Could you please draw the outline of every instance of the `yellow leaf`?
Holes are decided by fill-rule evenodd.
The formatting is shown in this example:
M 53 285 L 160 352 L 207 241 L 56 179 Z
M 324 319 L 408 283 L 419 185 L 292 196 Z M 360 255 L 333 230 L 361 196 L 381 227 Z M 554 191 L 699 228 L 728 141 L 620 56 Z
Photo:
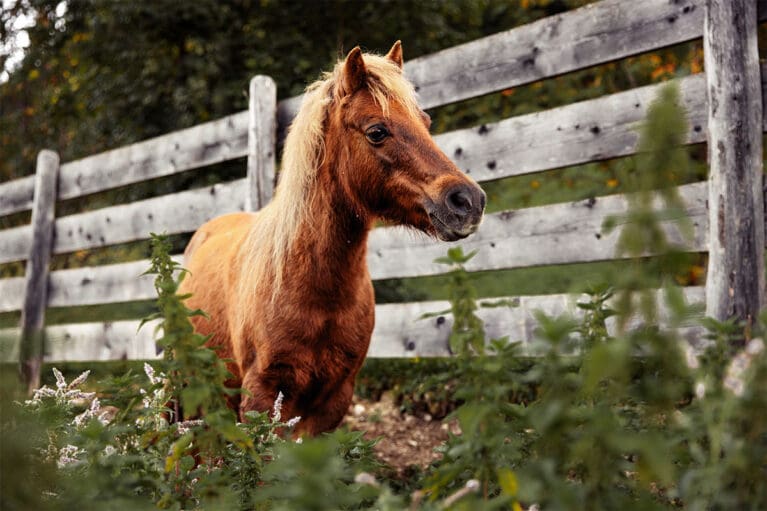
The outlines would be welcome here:
M 30 80 L 34 80 L 38 78 L 40 73 L 39 72 L 37 69 L 34 69 L 30 71 L 28 77 Z
M 608 180 L 607 181 L 606 183 L 609 188 L 614 188 L 618 186 L 619 185 L 619 181 L 617 179 L 613 178 L 612 178 Z
M 518 484 L 515 476 L 512 470 L 505 468 L 501 468 L 497 470 L 498 481 L 500 486 L 504 494 L 511 496 L 515 496 L 518 490 Z
M 537 180 L 533 180 L 530 184 L 530 186 L 534 189 L 538 189 L 540 186 L 540 182 Z

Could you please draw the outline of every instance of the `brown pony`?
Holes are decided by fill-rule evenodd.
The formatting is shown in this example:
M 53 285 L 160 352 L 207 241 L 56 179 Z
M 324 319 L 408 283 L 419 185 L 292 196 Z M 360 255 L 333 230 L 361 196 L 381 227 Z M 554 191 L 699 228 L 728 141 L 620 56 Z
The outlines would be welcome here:
M 227 365 L 233 376 L 227 385 L 247 389 L 237 404 L 241 418 L 249 410 L 268 410 L 281 390 L 284 394 L 282 417 L 302 416 L 296 433 L 314 435 L 337 427 L 352 400 L 354 379 L 367 352 L 374 324 L 374 293 L 366 262 L 367 234 L 377 220 L 413 227 L 443 240 L 454 241 L 475 232 L 481 221 L 485 202 L 484 192 L 440 151 L 429 134 L 430 118 L 418 107 L 413 87 L 402 75 L 402 49 L 398 40 L 385 57 L 363 54 L 357 46 L 333 71 L 309 87 L 286 139 L 278 188 L 273 201 L 257 213 L 236 213 L 215 218 L 196 231 L 185 252 L 186 266 L 191 272 L 180 292 L 193 294 L 187 305 L 207 311 L 210 319 L 195 317 L 197 332 L 213 335 L 207 344 L 218 348 L 220 356 L 233 360 Z

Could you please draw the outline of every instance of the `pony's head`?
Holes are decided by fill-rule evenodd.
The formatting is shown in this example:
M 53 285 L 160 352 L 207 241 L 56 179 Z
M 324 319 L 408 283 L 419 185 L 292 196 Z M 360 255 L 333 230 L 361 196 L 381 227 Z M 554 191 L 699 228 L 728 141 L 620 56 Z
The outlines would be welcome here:
M 315 108 L 324 110 L 323 122 L 303 127 L 301 136 L 313 131 L 317 138 L 322 137 L 319 153 L 315 153 L 315 168 L 325 165 L 339 184 L 345 199 L 360 216 L 413 227 L 446 241 L 455 241 L 475 232 L 481 221 L 486 200 L 484 192 L 473 180 L 461 172 L 437 146 L 429 133 L 430 118 L 418 105 L 412 84 L 403 75 L 402 49 L 398 40 L 385 57 L 363 53 L 357 46 L 322 80 L 309 89 Z M 311 110 L 312 103 L 308 102 L 302 109 Z M 291 127 L 291 135 L 301 127 Z

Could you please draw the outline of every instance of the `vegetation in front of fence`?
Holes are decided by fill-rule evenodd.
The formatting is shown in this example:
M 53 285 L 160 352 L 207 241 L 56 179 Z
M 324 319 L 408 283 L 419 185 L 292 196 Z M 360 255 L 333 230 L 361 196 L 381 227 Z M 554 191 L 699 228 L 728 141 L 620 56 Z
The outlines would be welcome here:
M 519 345 L 498 339 L 478 348 L 473 337 L 483 329 L 473 316 L 477 306 L 471 281 L 461 271 L 468 256 L 454 249 L 443 262 L 455 264 L 452 310 L 458 327 L 452 343 L 461 356 L 443 372 L 419 382 L 418 393 L 450 389 L 438 398 L 453 402 L 460 434 L 452 434 L 442 449 L 443 457 L 414 480 L 390 482 L 372 454 L 372 442 L 363 440 L 361 433 L 342 430 L 314 439 L 292 440 L 289 430 L 298 418 L 281 417 L 279 398 L 270 412 L 250 414 L 248 423 L 240 424 L 223 404 L 223 365 L 190 326 L 189 316 L 202 312 L 188 310 L 176 292 L 179 281 L 164 239 L 156 239 L 152 270 L 156 273 L 165 360 L 90 386 L 86 373 L 69 383 L 56 371 L 56 387 L 43 387 L 26 403 L 3 403 L 1 459 L 17 460 L 13 467 L 3 462 L 0 497 L 3 509 L 335 509 L 544 509 L 548 510 L 763 509 L 767 506 L 764 461 L 767 457 L 767 360 L 762 339 L 767 315 L 745 333 L 741 325 L 704 320 L 709 342 L 697 353 L 681 341 L 675 329 L 660 325 L 649 298 L 620 300 L 629 306 L 612 308 L 612 291 L 606 286 L 594 286 L 580 318 L 539 316 L 534 360 L 521 356 Z M 667 243 L 658 222 L 669 221 L 669 210 L 645 210 L 639 223 L 631 223 L 639 252 Z M 690 315 L 670 272 L 663 275 L 670 327 L 683 325 Z M 670 92 L 652 115 L 680 114 Z M 673 134 L 648 131 L 644 138 L 657 136 L 673 142 Z M 643 210 L 634 207 L 627 218 Z
M 344 431 L 297 443 L 288 437 L 295 418 L 280 417 L 279 401 L 269 413 L 251 413 L 247 424 L 235 424 L 233 414 L 221 407 L 223 378 L 214 355 L 189 328 L 188 315 L 175 291 L 178 281 L 169 276 L 172 265 L 160 249 L 155 262 L 161 272 L 158 282 L 166 347 L 174 356 L 146 368 L 146 374 L 128 373 L 85 390 L 87 373 L 68 384 L 58 372 L 56 386 L 41 388 L 31 400 L 16 406 L 3 424 L 3 459 L 22 460 L 13 472 L 3 473 L 3 509 L 122 509 L 320 509 L 509 509 L 538 504 L 540 509 L 706 509 L 759 509 L 767 503 L 762 464 L 767 451 L 767 422 L 761 412 L 767 404 L 767 361 L 761 339 L 752 339 L 742 351 L 734 352 L 732 338 L 743 334 L 734 324 L 709 322 L 712 342 L 700 357 L 684 349 L 672 333 L 649 323 L 611 338 L 605 323 L 615 312 L 608 307 L 609 291 L 595 291 L 580 323 L 568 317 L 541 317 L 537 348 L 541 357 L 533 363 L 519 357 L 517 345 L 500 340 L 490 344 L 487 355 L 461 357 L 448 377 L 457 383 L 452 399 L 460 403 L 454 414 L 462 434 L 452 435 L 443 448 L 443 459 L 410 485 L 414 493 L 395 494 L 372 455 L 372 443 L 361 439 L 361 433 Z M 177 400 L 183 409 L 208 409 L 204 420 L 181 416 L 181 422 L 169 423 Z M 200 375 L 200 362 L 211 363 L 212 369 Z M 587 342 L 578 344 L 580 355 L 573 356 L 580 335 Z

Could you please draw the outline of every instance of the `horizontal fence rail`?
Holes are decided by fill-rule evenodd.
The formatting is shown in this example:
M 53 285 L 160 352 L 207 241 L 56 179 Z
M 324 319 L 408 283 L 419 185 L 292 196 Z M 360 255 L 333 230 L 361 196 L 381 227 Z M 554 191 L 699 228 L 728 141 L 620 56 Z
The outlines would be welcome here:
M 448 340 L 452 326 L 452 319 L 449 315 L 420 320 L 422 314 L 438 312 L 449 308 L 450 304 L 444 300 L 393 304 L 380 304 L 376 306 L 376 321 L 368 356 L 382 358 L 451 356 Z M 149 359 L 158 357 L 154 341 L 155 321 L 139 329 L 140 321 L 116 321 L 112 322 L 48 326 L 46 360 L 54 361 Z M 585 300 L 585 295 L 557 294 L 548 295 L 513 297 L 514 307 L 482 308 L 476 312 L 483 320 L 488 339 L 505 337 L 522 344 L 522 354 L 536 351 L 532 342 L 538 322 L 535 316 L 537 311 L 554 317 L 567 313 L 577 317 L 583 313 L 575 304 Z M 18 354 L 17 329 L 0 330 L 0 362 L 16 360 Z M 700 287 L 684 288 L 685 299 L 691 304 L 703 303 L 705 290 Z M 700 338 L 698 331 L 690 330 L 690 340 L 694 342 Z
M 618 232 L 614 231 L 608 235 L 603 233 L 603 224 L 606 219 L 626 213 L 628 204 L 625 195 L 616 195 L 564 204 L 557 204 L 487 215 L 477 233 L 461 241 L 460 245 L 467 251 L 479 249 L 479 253 L 465 265 L 468 271 L 494 270 L 555 264 L 600 261 L 614 258 Z M 445 246 L 423 236 L 414 237 L 411 233 L 401 228 L 377 229 L 370 234 L 368 261 L 372 278 L 377 279 L 444 274 L 450 269 L 432 261 L 445 253 Z M 671 239 L 690 251 L 702 251 L 706 249 L 707 226 L 706 191 L 705 182 L 679 187 L 694 229 L 694 239 L 687 244 L 672 227 L 668 232 Z
M 248 149 L 248 112 L 244 111 L 220 119 L 70 162 L 61 165 L 58 194 L 59 200 L 65 200 L 114 188 L 246 156 Z M 31 208 L 33 190 L 32 179 L 23 178 L 0 185 L 0 216 Z
M 171 234 L 193 231 L 203 223 L 215 216 L 226 213 L 245 210 L 246 186 L 245 179 L 218 184 L 207 187 L 153 198 L 58 218 L 55 223 L 56 235 L 52 253 L 58 254 L 128 242 L 147 238 L 150 232 L 164 232 Z M 29 226 L 0 231 L 0 263 L 24 259 L 30 242 Z

